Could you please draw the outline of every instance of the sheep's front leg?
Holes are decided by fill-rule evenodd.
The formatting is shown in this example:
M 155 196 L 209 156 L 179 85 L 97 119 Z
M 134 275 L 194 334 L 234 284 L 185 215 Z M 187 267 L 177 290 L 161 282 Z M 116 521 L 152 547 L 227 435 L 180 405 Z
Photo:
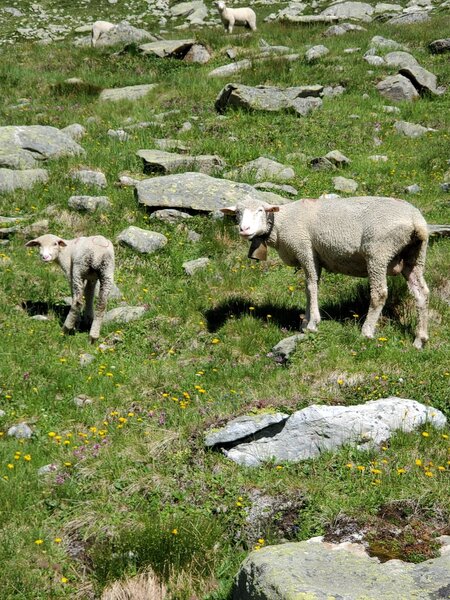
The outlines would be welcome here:
M 234 24 L 234 20 L 232 20 L 230 19 L 228 23 L 228 33 L 232 34 Z
M 374 264 L 373 262 L 368 264 L 368 274 L 370 290 L 370 304 L 367 316 L 362 328 L 362 334 L 368 338 L 373 338 L 375 333 L 375 329 L 388 295 L 387 280 L 387 266 L 383 264 Z
M 79 315 L 83 300 L 84 283 L 81 277 L 77 276 L 72 276 L 72 302 L 71 307 L 63 325 L 63 330 L 66 334 L 71 331 L 75 328 Z
M 92 324 L 90 330 L 90 340 L 92 344 L 99 338 L 102 321 L 106 310 L 108 296 L 112 286 L 112 281 L 107 279 L 100 281 L 100 287 L 99 294 Z
M 318 286 L 320 278 L 321 270 L 320 266 L 316 263 L 312 263 L 307 267 L 305 267 L 306 283 L 306 313 L 304 322 L 302 324 L 302 328 L 312 332 L 317 332 L 317 327 L 321 320 L 320 315 L 318 301 Z

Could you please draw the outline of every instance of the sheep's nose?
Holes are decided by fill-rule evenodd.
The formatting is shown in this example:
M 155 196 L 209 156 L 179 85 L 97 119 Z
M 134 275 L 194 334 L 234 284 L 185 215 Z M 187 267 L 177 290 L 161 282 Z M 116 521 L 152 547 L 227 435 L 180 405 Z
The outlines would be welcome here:
M 240 228 L 240 232 L 242 233 L 246 233 L 250 230 L 250 226 L 242 226 L 241 224 Z

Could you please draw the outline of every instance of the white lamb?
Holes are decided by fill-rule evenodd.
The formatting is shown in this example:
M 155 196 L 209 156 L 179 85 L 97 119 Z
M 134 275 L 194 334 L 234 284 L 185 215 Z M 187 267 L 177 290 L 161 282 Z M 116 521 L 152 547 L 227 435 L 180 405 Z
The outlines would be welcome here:
M 72 331 L 76 326 L 83 300 L 83 292 L 85 297 L 85 315 L 91 324 L 90 331 L 90 339 L 93 343 L 99 338 L 101 326 L 106 308 L 108 296 L 114 282 L 114 250 L 111 241 L 102 236 L 81 237 L 70 240 L 65 240 L 55 235 L 47 234 L 41 236 L 26 243 L 26 247 L 39 246 L 40 257 L 46 262 L 56 261 L 62 269 L 71 285 L 72 297 L 72 304 L 63 326 L 65 333 Z M 99 281 L 99 296 L 94 314 L 94 292 L 97 281 Z
M 103 21 L 95 21 L 92 27 L 91 36 L 91 43 L 92 47 L 95 47 L 99 38 L 104 34 L 108 32 L 113 29 L 116 25 L 109 22 Z
M 219 0 L 216 4 L 221 17 L 222 22 L 226 30 L 231 34 L 235 25 L 245 26 L 253 31 L 256 31 L 256 13 L 250 8 L 228 8 L 223 0 Z
M 416 302 L 418 317 L 414 347 L 421 349 L 428 339 L 428 288 L 423 276 L 428 240 L 427 224 L 419 210 L 403 200 L 384 197 L 356 197 L 336 200 L 322 199 L 304 199 L 281 206 L 275 206 L 250 198 L 234 206 L 222 209 L 225 214 L 236 214 L 241 237 L 252 241 L 248 257 L 265 260 L 267 253 L 267 245 L 275 248 L 283 261 L 290 266 L 303 267 L 306 277 L 306 316 L 304 324 L 309 331 L 316 331 L 320 318 L 318 303 L 318 285 L 322 268 L 332 272 L 361 277 L 368 277 L 370 289 L 370 304 L 367 316 L 362 328 L 363 336 L 373 338 L 376 325 L 387 298 L 387 275 L 403 275 Z

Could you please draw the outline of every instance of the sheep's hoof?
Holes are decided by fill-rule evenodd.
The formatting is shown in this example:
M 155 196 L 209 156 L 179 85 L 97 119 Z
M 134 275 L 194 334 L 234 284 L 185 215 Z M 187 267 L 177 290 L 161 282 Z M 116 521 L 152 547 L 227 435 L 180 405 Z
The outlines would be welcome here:
M 95 344 L 98 340 L 100 338 L 96 337 L 93 337 L 91 334 L 89 337 L 89 340 L 91 344 Z
M 70 328 L 65 325 L 63 325 L 62 329 L 64 334 L 69 335 L 70 335 L 74 333 L 74 327 Z
M 422 339 L 424 338 L 416 338 L 414 341 L 413 346 L 417 349 L 421 351 L 428 340 L 428 338 Z

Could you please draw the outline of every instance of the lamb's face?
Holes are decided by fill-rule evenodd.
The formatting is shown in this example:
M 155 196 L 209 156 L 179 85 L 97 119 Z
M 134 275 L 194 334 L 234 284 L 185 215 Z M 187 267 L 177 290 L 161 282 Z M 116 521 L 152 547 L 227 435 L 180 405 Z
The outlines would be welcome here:
M 36 238 L 26 243 L 26 247 L 39 246 L 39 252 L 41 259 L 45 262 L 52 262 L 57 258 L 62 247 L 64 247 L 67 245 L 65 241 L 59 237 L 52 234 L 47 234 Z
M 237 222 L 239 227 L 239 233 L 243 239 L 251 240 L 255 237 L 264 235 L 268 229 L 268 213 L 278 212 L 279 207 L 270 205 L 250 199 L 235 206 L 228 207 L 220 210 L 225 214 L 236 215 Z
M 221 0 L 219 0 L 219 1 L 215 3 L 219 11 L 221 11 L 226 7 L 225 2 L 224 2 Z

